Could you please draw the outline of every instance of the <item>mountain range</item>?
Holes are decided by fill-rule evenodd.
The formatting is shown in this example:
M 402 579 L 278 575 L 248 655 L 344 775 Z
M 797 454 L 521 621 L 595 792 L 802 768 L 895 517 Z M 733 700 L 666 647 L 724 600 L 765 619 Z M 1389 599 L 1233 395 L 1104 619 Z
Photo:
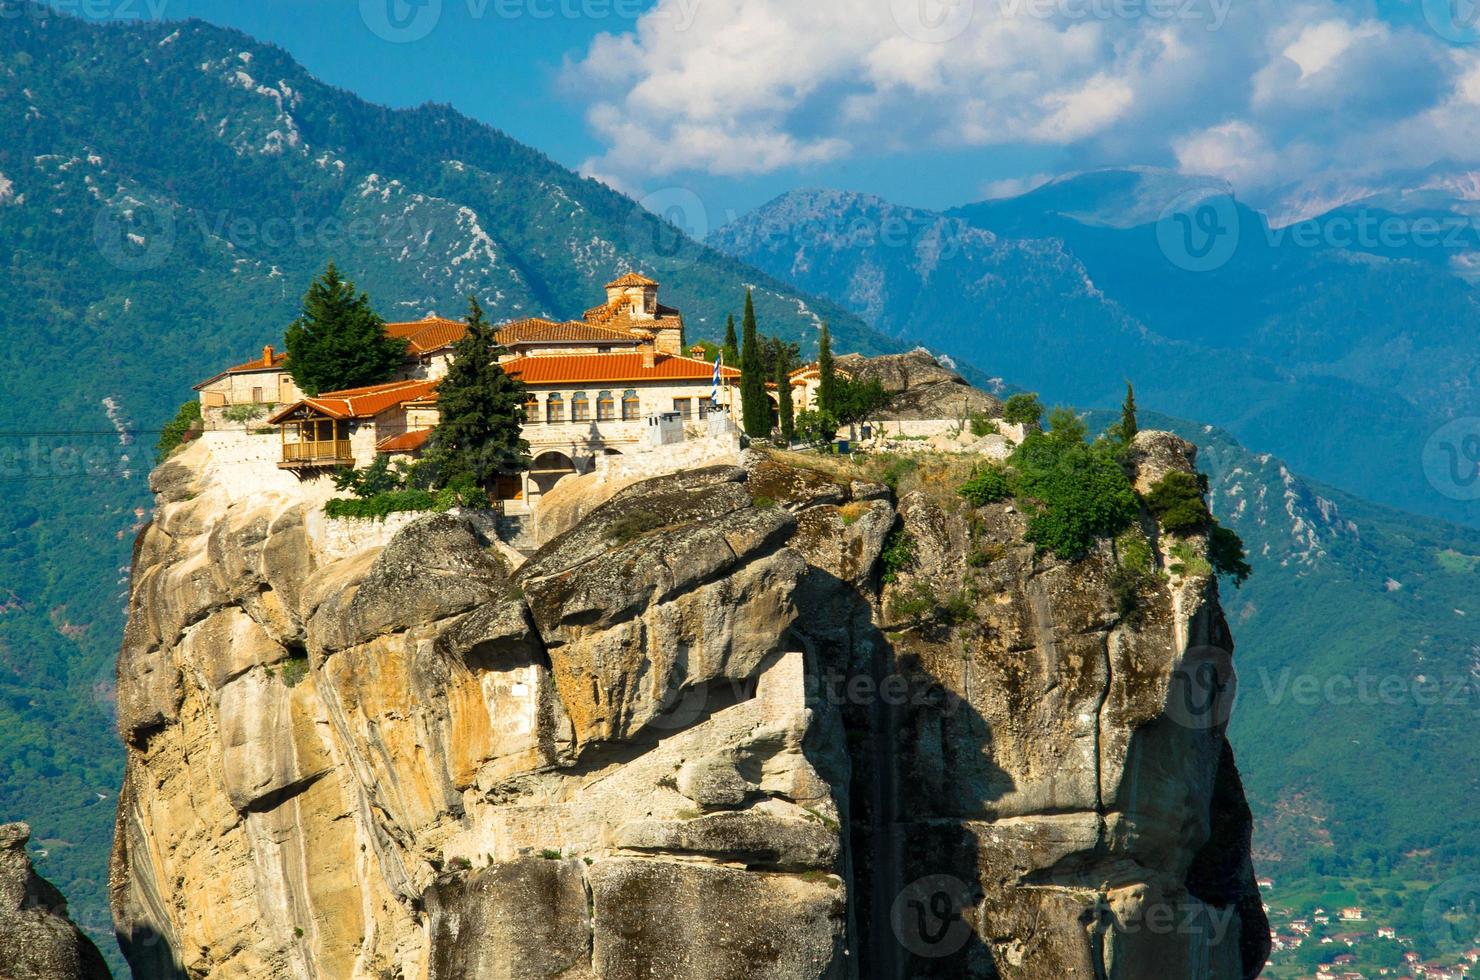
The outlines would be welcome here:
M 908 338 L 1039 391 L 1049 400 L 1112 405 L 1129 378 L 1147 403 L 1169 413 L 1222 425 L 1245 443 L 1275 452 L 1303 473 L 1373 500 L 1462 523 L 1480 524 L 1480 505 L 1470 483 L 1448 477 L 1444 446 L 1476 446 L 1480 430 L 1480 307 L 1468 276 L 1479 254 L 1464 172 L 1364 198 L 1295 225 L 1274 228 L 1264 215 L 1242 205 L 1223 182 L 1140 168 L 1070 174 L 1018 197 L 935 212 L 900 206 L 869 195 L 831 190 L 792 192 L 710 234 L 711 244 L 803 289 L 835 300 L 886 333 Z M 1458 461 L 1473 467 L 1475 452 Z
M 1143 405 L 1204 424 L 1145 416 L 1198 442 L 1220 516 L 1249 542 L 1255 577 L 1227 597 L 1244 685 L 1233 734 L 1258 821 L 1255 844 L 1264 866 L 1303 872 L 1405 853 L 1424 878 L 1449 876 L 1480 843 L 1480 828 L 1466 814 L 1478 780 L 1472 710 L 1405 697 L 1379 706 L 1294 695 L 1293 676 L 1354 677 L 1365 667 L 1411 693 L 1418 677 L 1471 678 L 1480 642 L 1472 626 L 1480 533 L 1439 520 L 1475 521 L 1474 505 L 1425 487 L 1418 448 L 1437 425 L 1472 410 L 1474 298 L 1458 264 L 1339 248 L 1257 244 L 1209 274 L 1177 269 L 1157 243 L 1165 199 L 1230 202 L 1256 242 L 1268 241 L 1269 222 L 1233 200 L 1226 185 L 1144 170 L 1075 175 L 1018 198 L 933 214 L 843 192 L 794 193 L 698 244 L 625 197 L 446 107 L 385 110 L 321 83 L 279 49 L 201 22 L 100 27 L 42 14 L 0 21 L 0 232 L 8 265 L 0 284 L 8 343 L 0 353 L 11 396 L 0 405 L 5 500 L 0 525 L 0 819 L 29 819 L 38 867 L 70 896 L 77 921 L 113 956 L 106 902 L 107 852 L 122 758 L 113 729 L 114 672 L 132 538 L 146 516 L 153 436 L 197 381 L 279 339 L 308 283 L 331 257 L 392 319 L 458 313 L 474 292 L 495 317 L 576 315 L 599 298 L 601 283 L 629 265 L 663 280 L 663 300 L 685 311 L 691 338 L 716 338 L 751 286 L 762 329 L 809 345 L 826 319 L 839 351 L 888 352 L 926 342 L 972 377 L 1086 406 L 1115 404 L 1132 377 Z M 1462 208 L 1458 194 L 1424 206 Z

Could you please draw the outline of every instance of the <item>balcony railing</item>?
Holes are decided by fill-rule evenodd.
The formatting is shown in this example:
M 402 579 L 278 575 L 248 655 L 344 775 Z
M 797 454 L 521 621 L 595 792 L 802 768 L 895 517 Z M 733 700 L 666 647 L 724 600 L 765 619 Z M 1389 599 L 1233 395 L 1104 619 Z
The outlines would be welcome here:
M 354 461 L 350 440 L 339 440 L 309 441 L 283 444 L 283 457 L 278 466 L 285 468 L 298 468 L 320 466 L 353 465 Z

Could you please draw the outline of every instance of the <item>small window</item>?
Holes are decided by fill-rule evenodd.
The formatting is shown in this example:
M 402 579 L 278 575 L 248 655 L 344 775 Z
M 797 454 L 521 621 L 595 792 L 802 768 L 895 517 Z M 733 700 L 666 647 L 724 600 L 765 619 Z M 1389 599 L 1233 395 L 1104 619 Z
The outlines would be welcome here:
M 629 389 L 624 392 L 622 400 L 622 417 L 624 421 L 630 421 L 640 419 L 640 401 L 635 389 Z
M 528 421 L 537 421 L 540 417 L 540 409 L 538 397 L 534 394 L 530 393 L 525 404 L 525 419 Z
M 684 419 L 687 420 L 692 417 L 692 400 L 689 398 L 675 398 L 673 401 L 674 411 Z
M 252 399 L 254 403 L 262 404 L 265 400 L 264 391 L 263 387 L 253 387 L 252 392 Z
M 597 395 L 597 421 L 610 421 L 615 419 L 615 403 L 610 391 L 602 391 Z
M 578 422 L 590 420 L 590 405 L 586 394 L 583 390 L 573 393 L 571 401 L 571 420 Z
M 559 393 L 553 393 L 548 396 L 546 403 L 546 420 L 551 423 L 555 423 L 564 421 L 564 403 L 562 397 Z

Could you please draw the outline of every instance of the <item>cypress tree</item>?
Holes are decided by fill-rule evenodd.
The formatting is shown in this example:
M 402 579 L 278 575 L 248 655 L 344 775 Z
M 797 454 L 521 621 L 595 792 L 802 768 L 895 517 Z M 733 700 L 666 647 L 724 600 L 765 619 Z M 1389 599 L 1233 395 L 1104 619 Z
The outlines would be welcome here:
M 790 364 L 785 357 L 777 357 L 776 362 L 775 380 L 778 392 L 778 424 L 783 438 L 789 446 L 793 436 L 795 428 L 790 376 Z
M 742 329 L 741 371 L 742 427 L 746 434 L 752 438 L 761 438 L 769 434 L 771 427 L 771 406 L 766 390 L 766 375 L 758 337 L 751 292 L 747 290 Z
M 368 297 L 340 275 L 334 263 L 330 262 L 321 277 L 313 282 L 303 300 L 301 315 L 286 330 L 287 368 L 298 387 L 308 395 L 381 383 L 391 379 L 404 360 L 406 341 L 386 336 L 384 320 L 371 307 Z
M 823 322 L 819 338 L 818 372 L 819 377 L 816 409 L 823 412 L 836 413 L 836 372 L 831 349 L 830 333 L 827 323 Z
M 449 370 L 438 386 L 439 423 L 430 436 L 426 458 L 434 486 L 443 487 L 469 481 L 486 490 L 493 489 L 498 476 L 519 473 L 531 466 L 528 442 L 522 438 L 522 425 L 525 419 L 526 385 L 505 373 L 498 362 L 503 350 L 496 342 L 494 328 L 488 324 L 476 298 L 470 297 L 466 333 L 454 346 Z
M 1128 446 L 1133 442 L 1138 432 L 1137 412 L 1133 387 L 1127 380 L 1127 390 L 1122 409 L 1120 428 L 1120 435 L 1124 444 Z
M 724 357 L 725 366 L 738 366 L 740 358 L 738 342 L 733 318 L 733 314 L 728 314 L 722 350 Z

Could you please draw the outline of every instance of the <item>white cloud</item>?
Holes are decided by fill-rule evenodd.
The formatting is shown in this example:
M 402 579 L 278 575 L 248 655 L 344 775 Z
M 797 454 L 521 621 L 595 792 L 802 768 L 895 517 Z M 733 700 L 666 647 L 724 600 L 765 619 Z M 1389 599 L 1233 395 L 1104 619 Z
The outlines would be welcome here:
M 599 36 L 565 74 L 566 87 L 588 101 L 588 123 L 606 148 L 584 167 L 632 187 L 688 171 L 740 175 L 925 147 L 1052 146 L 1083 165 L 1115 160 L 1166 164 L 1225 177 L 1252 191 L 1374 161 L 1387 166 L 1382 150 L 1400 145 L 1405 162 L 1431 154 L 1472 155 L 1480 99 L 1480 53 L 1448 48 L 1438 38 L 1360 15 L 1338 0 L 1247 0 L 1230 6 L 1214 2 L 1123 4 L 1029 0 L 974 0 L 973 16 L 924 39 L 893 16 L 913 0 L 661 0 L 625 34 Z M 1142 11 L 1141 16 L 1085 15 L 1085 11 Z

